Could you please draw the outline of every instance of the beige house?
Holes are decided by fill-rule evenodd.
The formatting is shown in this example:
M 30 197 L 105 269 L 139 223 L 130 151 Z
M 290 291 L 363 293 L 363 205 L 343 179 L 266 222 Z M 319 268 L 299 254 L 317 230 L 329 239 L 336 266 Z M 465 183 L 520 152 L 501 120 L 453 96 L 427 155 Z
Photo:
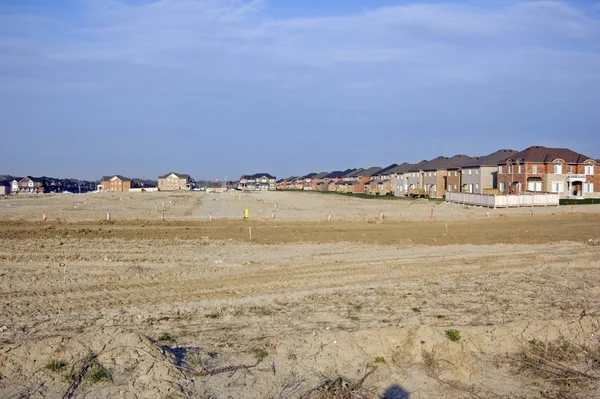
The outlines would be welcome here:
M 276 191 L 276 177 L 271 175 L 267 173 L 258 173 L 251 175 L 242 175 L 237 186 L 237 190 L 248 191 Z
M 165 175 L 158 177 L 158 187 L 159 191 L 189 190 L 191 189 L 192 180 L 190 176 L 191 175 L 172 172 Z

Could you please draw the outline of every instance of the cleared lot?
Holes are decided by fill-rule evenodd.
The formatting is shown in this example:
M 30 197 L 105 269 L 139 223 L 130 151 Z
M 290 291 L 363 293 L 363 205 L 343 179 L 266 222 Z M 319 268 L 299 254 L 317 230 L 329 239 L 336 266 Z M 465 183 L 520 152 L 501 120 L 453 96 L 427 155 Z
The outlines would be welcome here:
M 112 195 L 5 200 L 0 220 L 0 340 L 0 397 L 232 397 L 283 398 L 322 394 L 311 390 L 339 377 L 354 384 L 373 369 L 361 386 L 379 395 L 386 391 L 415 398 L 498 397 L 592 397 L 597 394 L 600 363 L 598 345 L 600 301 L 599 215 L 590 207 L 540 209 L 530 218 L 528 210 L 490 211 L 442 204 L 402 201 L 369 201 L 314 194 L 270 193 L 255 195 L 158 195 L 123 198 Z M 205 220 L 208 212 L 228 214 L 237 219 L 246 205 L 252 209 L 252 215 L 268 213 L 264 220 Z M 113 222 L 102 221 L 102 211 L 111 200 Z M 324 220 L 332 206 L 347 219 Z M 45 224 L 36 220 L 39 208 L 44 207 L 50 218 Z M 171 218 L 162 223 L 157 217 L 162 211 L 162 197 Z M 452 342 L 446 334 L 457 329 L 461 339 Z M 428 210 L 434 205 L 436 221 L 429 220 Z M 78 209 L 68 201 L 86 202 Z M 386 217 L 380 222 L 379 212 L 383 206 Z M 269 216 L 277 206 L 275 221 Z

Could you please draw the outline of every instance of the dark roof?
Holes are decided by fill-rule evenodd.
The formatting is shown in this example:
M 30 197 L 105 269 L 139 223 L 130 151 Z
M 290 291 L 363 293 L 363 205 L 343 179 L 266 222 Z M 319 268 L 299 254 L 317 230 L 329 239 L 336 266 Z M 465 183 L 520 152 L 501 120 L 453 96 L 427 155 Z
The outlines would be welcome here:
M 310 173 L 302 177 L 302 179 L 309 179 L 313 178 L 318 174 L 314 172 L 312 173 Z
M 112 178 L 114 177 L 118 177 L 120 180 L 125 181 L 132 181 L 132 179 L 127 178 L 121 175 L 112 175 L 108 176 L 103 176 L 101 180 L 102 181 L 108 181 Z
M 174 174 L 178 176 L 180 178 L 191 179 L 190 175 L 186 174 L 183 174 L 174 172 L 170 172 L 166 174 L 158 177 L 159 179 L 163 179 L 168 177 L 169 175 Z
M 273 176 L 267 173 L 256 173 L 252 175 L 243 175 L 242 174 L 241 179 L 255 179 L 262 178 L 263 176 L 268 178 L 271 179 L 275 179 L 275 176 Z
M 484 156 L 476 157 L 472 158 L 470 162 L 468 162 L 461 167 L 468 167 L 491 166 L 495 166 L 501 163 L 505 163 L 506 159 L 508 158 L 517 152 L 516 150 L 508 149 L 502 149 L 490 154 Z
M 344 171 L 334 171 L 324 176 L 324 178 L 340 178 L 345 176 L 350 173 L 354 172 L 357 169 L 348 169 Z
M 365 170 L 364 168 L 360 168 L 358 169 L 354 169 L 348 173 L 343 176 L 344 177 L 358 177 L 361 172 Z
M 321 172 L 314 176 L 315 179 L 320 179 L 325 177 L 329 172 Z
M 381 169 L 377 172 L 372 174 L 372 176 L 378 176 L 385 175 L 389 174 L 389 171 L 394 168 L 398 166 L 398 165 L 394 163 L 394 164 L 391 165 Z
M 381 168 L 379 167 L 370 167 L 372 168 L 364 169 L 361 170 L 352 175 L 355 176 L 359 176 L 357 177 L 367 176 L 371 176 L 381 170 Z
M 430 171 L 451 168 L 464 163 L 471 158 L 466 155 L 459 154 L 452 157 L 448 157 L 440 156 L 430 161 L 418 164 L 413 167 L 408 171 L 419 171 L 417 170 Z
M 401 174 L 409 172 L 411 170 L 419 170 L 420 165 L 429 162 L 424 160 L 416 164 L 410 164 L 405 162 L 401 164 L 389 171 L 390 174 Z
M 563 159 L 566 163 L 577 164 L 582 163 L 588 160 L 593 160 L 593 158 L 573 151 L 565 148 L 549 148 L 542 146 L 532 146 L 520 152 L 513 154 L 505 160 L 497 162 L 502 165 L 510 159 L 513 163 L 520 159 L 525 162 L 551 163 L 557 159 Z

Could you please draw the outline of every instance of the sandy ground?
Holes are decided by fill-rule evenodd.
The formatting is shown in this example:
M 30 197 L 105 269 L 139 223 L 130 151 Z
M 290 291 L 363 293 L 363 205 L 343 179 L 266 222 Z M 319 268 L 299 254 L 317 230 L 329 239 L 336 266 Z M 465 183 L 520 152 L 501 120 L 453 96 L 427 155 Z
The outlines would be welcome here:
M 415 201 L 369 201 L 315 194 L 275 193 L 213 196 L 205 194 L 163 195 L 132 194 L 130 199 L 113 195 L 59 196 L 0 200 L 0 398 L 287 398 L 314 397 L 327 380 L 359 381 L 378 398 L 481 398 L 600 397 L 600 245 L 600 215 L 596 206 L 536 209 L 532 218 L 528 210 L 489 210 Z M 251 221 L 221 220 L 226 216 L 238 220 L 245 206 L 251 209 Z M 461 338 L 453 343 L 445 334 L 451 328 L 459 331 Z M 106 368 L 106 379 L 93 377 L 99 366 Z M 47 210 L 48 222 L 40 223 L 40 208 Z M 110 205 L 113 221 L 104 221 L 106 207 Z M 164 198 L 167 221 L 159 221 Z M 326 222 L 329 207 L 336 216 Z M 206 221 L 209 211 L 216 217 L 213 222 Z M 437 220 L 429 220 L 432 205 Z M 276 201 L 276 219 L 270 216 Z
M 252 193 L 231 192 L 220 194 L 212 194 L 201 192 L 159 193 L 119 193 L 60 194 L 41 196 L 25 196 L 0 200 L 0 220 L 40 221 L 45 211 L 47 220 L 65 222 L 106 220 L 106 213 L 110 210 L 111 220 L 161 220 L 163 216 L 167 221 L 197 221 L 208 220 L 211 213 L 214 219 L 241 219 L 246 208 L 250 210 L 250 219 L 259 220 L 271 219 L 274 211 L 276 219 L 288 221 L 327 221 L 330 213 L 333 220 L 365 221 L 379 219 L 382 212 L 384 219 L 400 221 L 430 220 L 432 208 L 435 219 L 445 221 L 501 217 L 506 216 L 529 215 L 530 208 L 508 209 L 494 209 L 471 207 L 463 205 L 424 200 L 395 200 L 350 198 L 332 194 L 285 192 L 274 192 Z M 600 213 L 600 204 L 587 206 L 543 207 L 533 209 L 534 215 L 549 215 L 561 213 Z

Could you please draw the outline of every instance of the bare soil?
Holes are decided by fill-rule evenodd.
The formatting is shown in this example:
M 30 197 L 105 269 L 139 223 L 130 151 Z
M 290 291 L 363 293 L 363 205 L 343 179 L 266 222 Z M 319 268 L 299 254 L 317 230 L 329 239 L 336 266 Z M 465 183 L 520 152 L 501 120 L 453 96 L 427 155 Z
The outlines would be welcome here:
M 108 222 L 90 212 L 77 218 L 54 203 L 63 197 L 6 199 L 11 211 L 0 215 L 0 397 L 7 398 L 243 398 L 292 398 L 333 396 L 336 387 L 361 383 L 361 394 L 390 398 L 479 398 L 599 397 L 600 272 L 600 214 L 588 207 L 527 210 L 487 210 L 435 204 L 436 220 L 430 220 L 431 203 L 393 201 L 383 220 L 379 220 L 379 202 L 313 195 L 268 193 L 251 198 L 250 204 L 277 199 L 277 216 L 240 220 L 243 198 L 164 194 L 163 199 L 176 198 L 170 214 L 182 213 L 181 219 L 159 220 L 154 204 L 162 197 L 131 197 L 119 218 Z M 60 215 L 42 223 L 35 215 L 42 205 Z M 347 218 L 325 221 L 331 200 Z M 83 206 L 113 197 L 77 196 Z M 218 211 L 232 215 L 207 222 L 205 214 Z M 458 329 L 461 340 L 451 342 L 445 331 Z M 251 215 L 260 214 L 258 204 Z

